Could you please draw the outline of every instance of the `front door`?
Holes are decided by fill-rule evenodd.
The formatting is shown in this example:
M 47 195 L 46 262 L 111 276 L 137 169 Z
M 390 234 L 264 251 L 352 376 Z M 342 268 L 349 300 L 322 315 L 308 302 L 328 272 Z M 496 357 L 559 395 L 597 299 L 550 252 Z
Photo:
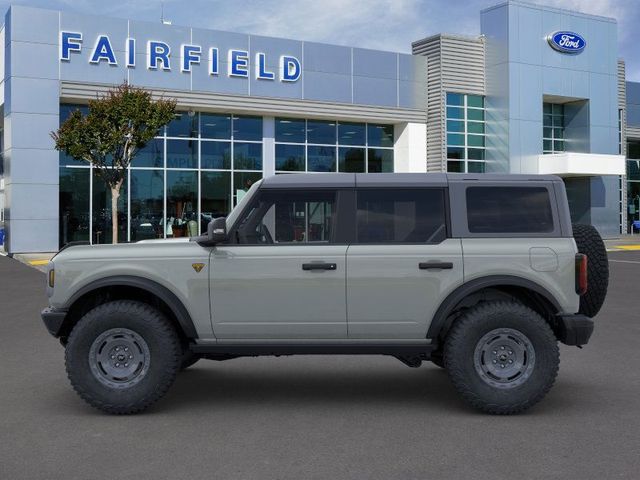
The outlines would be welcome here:
M 333 339 L 347 337 L 346 316 L 346 244 L 335 244 L 337 217 L 337 192 L 333 190 L 264 190 L 259 192 L 242 214 L 230 232 L 230 243 L 217 246 L 212 250 L 210 276 L 211 294 L 210 299 L 214 333 L 218 339 Z
M 349 338 L 401 339 L 424 340 L 431 319 L 443 298 L 463 281 L 462 247 L 460 239 L 447 238 L 445 190 L 441 188 L 362 188 L 357 191 L 356 241 L 349 247 L 347 257 L 347 292 Z

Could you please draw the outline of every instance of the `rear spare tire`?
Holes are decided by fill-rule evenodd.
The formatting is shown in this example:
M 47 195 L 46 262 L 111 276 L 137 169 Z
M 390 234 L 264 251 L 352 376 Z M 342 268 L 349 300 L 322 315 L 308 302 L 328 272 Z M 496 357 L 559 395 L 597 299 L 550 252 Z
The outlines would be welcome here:
M 594 317 L 600 310 L 604 302 L 608 288 L 609 276 L 609 268 L 606 248 L 602 239 L 597 230 L 592 225 L 578 224 L 573 224 L 573 234 L 579 253 L 587 255 L 587 273 L 588 285 L 586 293 L 580 297 L 580 302 L 579 313 L 583 314 L 589 317 Z

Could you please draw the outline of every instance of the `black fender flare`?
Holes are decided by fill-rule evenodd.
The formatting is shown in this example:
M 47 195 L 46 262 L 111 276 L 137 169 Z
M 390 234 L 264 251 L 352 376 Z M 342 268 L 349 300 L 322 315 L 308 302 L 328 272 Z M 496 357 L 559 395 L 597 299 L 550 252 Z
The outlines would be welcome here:
M 123 275 L 105 277 L 90 283 L 81 288 L 66 302 L 65 309 L 69 309 L 73 304 L 86 295 L 96 290 L 107 287 L 114 286 L 125 286 L 139 288 L 161 299 L 169 308 L 174 315 L 182 330 L 186 337 L 192 339 L 199 338 L 190 315 L 185 306 L 176 295 L 167 288 L 160 284 L 152 280 L 142 277 Z
M 521 277 L 509 275 L 493 275 L 472 280 L 461 285 L 448 295 L 435 312 L 427 333 L 427 338 L 432 339 L 437 339 L 443 329 L 447 327 L 447 319 L 455 307 L 468 296 L 483 289 L 491 287 L 518 287 L 530 290 L 538 294 L 548 301 L 558 313 L 562 309 L 555 298 L 547 289 L 532 281 Z

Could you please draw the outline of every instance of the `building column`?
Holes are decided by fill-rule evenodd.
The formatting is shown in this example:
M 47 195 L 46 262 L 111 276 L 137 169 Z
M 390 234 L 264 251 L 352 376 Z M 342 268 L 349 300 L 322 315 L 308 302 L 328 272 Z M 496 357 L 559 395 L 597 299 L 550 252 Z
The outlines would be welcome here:
M 394 172 L 427 172 L 426 124 L 422 123 L 412 123 L 408 122 L 394 125 Z
M 275 117 L 265 117 L 263 119 L 263 177 L 271 176 L 275 174 Z

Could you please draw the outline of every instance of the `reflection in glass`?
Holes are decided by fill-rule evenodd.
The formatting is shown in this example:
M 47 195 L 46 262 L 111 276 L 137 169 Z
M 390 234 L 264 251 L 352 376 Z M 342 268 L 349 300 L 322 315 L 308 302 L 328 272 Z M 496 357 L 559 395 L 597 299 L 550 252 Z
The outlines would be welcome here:
M 234 181 L 233 193 L 234 199 L 234 206 L 239 202 L 249 189 L 254 183 L 262 178 L 262 172 L 235 172 L 233 181 Z
M 365 148 L 349 148 L 341 147 L 339 150 L 339 172 L 356 173 L 365 173 Z
M 323 121 L 307 120 L 307 143 L 324 144 L 336 144 L 336 123 L 331 121 Z
M 153 139 L 148 142 L 146 146 L 138 151 L 132 162 L 132 167 L 144 167 L 161 168 L 163 167 L 164 145 L 164 139 Z
M 336 172 L 336 151 L 335 147 L 321 146 L 310 146 L 307 147 L 307 159 L 308 171 L 315 172 Z
M 201 168 L 206 169 L 231 169 L 231 142 L 207 141 L 201 141 Z
M 233 116 L 233 136 L 235 140 L 262 141 L 262 117 L 256 116 Z
M 107 243 L 112 243 L 112 219 L 111 196 L 111 190 L 102 179 L 94 169 L 93 184 L 92 240 L 94 244 Z M 127 184 L 126 179 L 120 190 L 117 209 L 118 219 L 118 242 L 127 242 Z
M 207 113 L 200 113 L 201 131 L 201 138 L 216 139 L 231 139 L 231 116 L 227 114 L 220 114 L 222 115 Z
M 242 143 L 234 142 L 234 154 L 233 152 L 234 160 L 234 170 L 262 170 L 262 143 Z
M 197 172 L 193 171 L 167 171 L 167 218 L 166 225 L 163 225 L 167 237 L 175 237 L 194 236 L 198 234 L 197 211 L 197 192 L 198 188 L 197 179 Z
M 394 170 L 394 151 L 391 149 L 368 149 L 368 173 L 392 173 Z
M 178 137 L 193 138 L 198 136 L 198 113 L 194 112 L 177 112 L 174 119 L 166 127 L 168 137 Z
M 367 137 L 368 146 L 379 147 L 394 147 L 394 126 L 391 124 L 386 125 L 368 124 L 367 131 L 368 139 Z
M 206 232 L 208 223 L 214 218 L 225 216 L 231 211 L 231 172 L 201 172 L 201 215 L 200 219 L 201 227 L 201 232 Z
M 364 123 L 340 122 L 338 126 L 338 143 L 342 145 L 366 145 L 366 127 Z
M 133 169 L 130 174 L 131 190 L 130 198 L 131 204 L 130 208 L 131 218 L 131 241 L 136 241 L 145 239 L 164 238 L 163 219 L 163 203 L 164 181 L 162 170 L 137 170 Z
M 59 217 L 60 227 L 59 236 L 60 248 L 71 241 L 89 241 L 89 221 L 88 210 L 89 212 L 90 170 L 87 168 L 60 168 L 59 207 Z
M 275 151 L 275 167 L 276 171 L 305 171 L 305 149 L 304 145 L 276 144 Z
M 305 119 L 276 118 L 275 123 L 275 140 L 278 142 L 301 143 L 305 143 Z
M 198 140 L 167 140 L 167 168 L 197 168 L 198 144 Z

